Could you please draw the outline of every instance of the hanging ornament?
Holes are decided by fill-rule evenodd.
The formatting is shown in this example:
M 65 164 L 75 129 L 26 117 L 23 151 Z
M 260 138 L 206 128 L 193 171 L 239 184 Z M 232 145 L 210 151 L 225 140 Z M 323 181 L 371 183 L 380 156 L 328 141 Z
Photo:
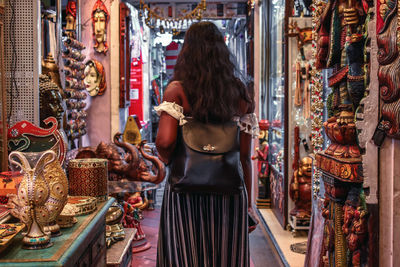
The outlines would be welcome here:
M 153 29 L 158 28 L 161 33 L 161 26 L 163 27 L 162 31 L 165 32 L 165 29 L 171 29 L 172 34 L 176 35 L 180 33 L 180 30 L 183 26 L 185 21 L 189 19 L 202 20 L 203 13 L 206 9 L 206 0 L 201 0 L 199 4 L 190 12 L 184 15 L 179 17 L 172 20 L 161 16 L 156 13 L 152 10 L 150 8 L 144 1 L 145 0 L 140 0 L 139 6 L 140 10 L 139 15 L 145 17 L 145 23 L 149 28 Z M 166 23 L 159 25 L 158 21 L 159 20 Z M 191 24 L 187 23 L 188 28 Z
M 322 97 L 323 93 L 322 73 L 316 69 L 315 65 L 315 61 L 317 50 L 317 37 L 318 39 L 317 30 L 317 26 L 320 22 L 320 17 L 323 11 L 326 3 L 322 0 L 314 0 L 312 6 L 312 31 L 313 37 L 312 44 L 313 54 L 313 58 L 310 62 L 311 69 L 310 73 L 311 73 L 311 116 L 310 115 L 311 121 L 312 131 L 311 140 L 314 150 L 314 155 L 318 152 L 322 151 L 324 140 L 322 135 L 323 123 L 323 111 L 324 105 Z M 320 184 L 320 180 L 322 176 L 321 172 L 316 168 L 314 168 L 313 179 L 312 178 L 313 183 L 312 187 L 314 200 L 318 197 L 319 193 Z

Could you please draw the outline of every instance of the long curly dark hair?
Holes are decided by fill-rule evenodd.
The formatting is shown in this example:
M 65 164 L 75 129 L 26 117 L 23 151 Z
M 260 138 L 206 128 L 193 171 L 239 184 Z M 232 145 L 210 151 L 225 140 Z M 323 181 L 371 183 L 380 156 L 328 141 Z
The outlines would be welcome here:
M 205 122 L 225 122 L 230 120 L 234 115 L 238 115 L 240 98 L 249 103 L 253 103 L 244 83 L 237 77 L 238 72 L 233 62 L 231 53 L 225 43 L 223 36 L 215 24 L 211 22 L 198 22 L 190 26 L 185 35 L 184 43 L 181 51 L 178 56 L 176 64 L 174 68 L 174 75 L 171 81 L 180 81 L 192 109 L 192 116 L 196 119 Z

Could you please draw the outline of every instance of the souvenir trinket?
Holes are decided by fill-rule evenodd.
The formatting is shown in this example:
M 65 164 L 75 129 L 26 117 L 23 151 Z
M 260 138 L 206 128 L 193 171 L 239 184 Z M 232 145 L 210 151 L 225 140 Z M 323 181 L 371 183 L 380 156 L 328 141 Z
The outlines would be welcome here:
M 75 216 L 79 216 L 86 215 L 91 213 L 97 209 L 97 200 L 95 197 L 83 196 L 68 196 L 68 199 L 67 204 L 69 204 L 75 207 Z

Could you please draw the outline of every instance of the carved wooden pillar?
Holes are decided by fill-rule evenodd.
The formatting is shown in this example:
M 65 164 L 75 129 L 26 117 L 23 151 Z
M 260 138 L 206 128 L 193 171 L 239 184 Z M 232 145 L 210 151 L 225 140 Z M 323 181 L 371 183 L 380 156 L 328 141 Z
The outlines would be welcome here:
M 400 246 L 398 239 L 400 231 L 398 226 L 400 222 L 399 202 L 400 198 L 400 168 L 399 164 L 400 152 L 400 141 L 394 139 L 400 139 L 400 58 L 399 54 L 400 40 L 400 32 L 398 28 L 400 24 L 399 8 L 400 3 L 396 0 L 388 0 L 384 1 L 377 1 L 377 35 L 378 53 L 377 58 L 379 63 L 378 76 L 379 81 L 380 109 L 381 119 L 378 127 L 388 136 L 381 145 L 380 150 L 380 162 L 379 174 L 380 178 L 379 213 L 379 266 L 399 266 L 400 260 L 398 256 L 400 252 Z
M 368 61 L 364 48 L 366 40 L 363 28 L 369 7 L 361 0 L 348 1 L 342 0 L 330 0 L 327 4 L 325 11 L 322 15 L 320 25 L 318 29 L 319 38 L 316 61 L 318 68 L 330 68 L 334 71 L 328 79 L 328 84 L 332 91 L 327 104 L 329 119 L 324 123 L 325 133 L 331 142 L 326 150 L 316 155 L 316 167 L 321 171 L 326 191 L 323 213 L 325 220 L 324 243 L 321 255 L 321 266 L 362 266 L 366 261 L 366 242 L 368 213 L 365 209 L 365 203 L 362 187 L 363 180 L 362 151 L 357 142 L 357 131 L 354 118 L 365 91 L 365 85 L 368 81 L 368 68 L 365 68 Z

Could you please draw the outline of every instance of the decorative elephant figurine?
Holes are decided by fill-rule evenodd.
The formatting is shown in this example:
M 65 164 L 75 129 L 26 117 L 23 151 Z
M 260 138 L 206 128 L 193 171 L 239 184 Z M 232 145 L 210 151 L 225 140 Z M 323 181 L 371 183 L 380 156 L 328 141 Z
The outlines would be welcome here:
M 136 146 L 119 140 L 123 133 L 116 133 L 113 138 L 114 144 L 107 144 L 103 142 L 100 142 L 97 147 L 86 147 L 79 149 L 79 150 L 75 157 L 76 159 L 83 158 L 99 158 L 108 159 L 108 168 L 110 176 L 117 176 L 117 179 L 121 179 L 125 178 L 131 181 L 141 181 L 154 183 L 156 184 L 161 182 L 165 178 L 166 173 L 164 164 L 155 156 L 150 155 L 144 152 L 144 145 L 147 141 L 143 141 Z M 154 165 L 156 174 L 152 174 L 145 160 L 149 161 Z M 124 149 L 125 155 L 121 155 L 120 148 Z

